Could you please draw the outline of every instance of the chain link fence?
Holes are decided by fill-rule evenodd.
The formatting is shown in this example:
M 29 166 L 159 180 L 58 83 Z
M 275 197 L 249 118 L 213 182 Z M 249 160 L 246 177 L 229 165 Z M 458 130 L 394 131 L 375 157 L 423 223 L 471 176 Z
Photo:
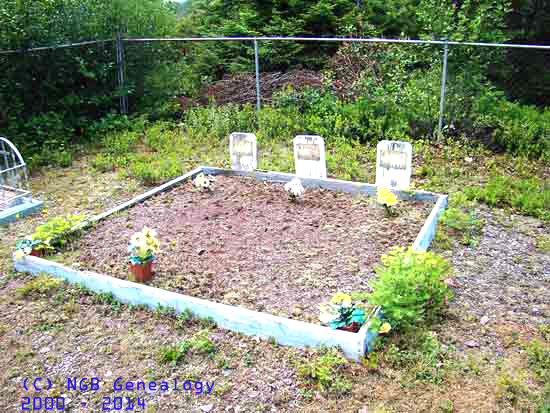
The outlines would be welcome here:
M 348 86 L 358 91 L 346 93 L 355 97 L 368 96 L 366 108 L 377 107 L 368 116 L 389 116 L 390 112 L 405 108 L 410 112 L 403 121 L 420 125 L 417 129 L 423 133 L 452 132 L 458 123 L 477 123 L 470 128 L 487 134 L 504 133 L 499 128 L 503 122 L 497 111 L 513 125 L 509 145 L 513 147 L 522 134 L 537 134 L 541 150 L 550 148 L 549 125 L 533 131 L 533 111 L 509 105 L 497 88 L 490 86 L 486 79 L 508 90 L 508 98 L 521 99 L 527 87 L 541 108 L 550 103 L 550 70 L 535 73 L 534 66 L 522 65 L 521 60 L 542 63 L 538 67 L 548 67 L 550 60 L 550 46 L 538 45 L 477 43 L 436 40 L 357 38 L 247 37 L 189 38 L 123 38 L 119 35 L 115 40 L 93 41 L 23 50 L 0 51 L 0 69 L 6 76 L 0 82 L 0 91 L 11 90 L 10 97 L 4 93 L 1 99 L 0 126 L 8 136 L 18 134 L 16 113 L 32 107 L 37 116 L 31 119 L 36 123 L 35 134 L 44 136 L 43 145 L 51 133 L 46 128 L 63 129 L 64 120 L 55 118 L 55 114 L 65 105 L 77 108 L 72 115 L 76 118 L 71 127 L 85 131 L 90 113 L 101 115 L 116 110 L 123 114 L 131 113 L 141 106 L 154 107 L 161 101 L 180 95 L 180 100 L 191 99 L 182 83 L 192 78 L 201 84 L 206 78 L 189 63 L 194 59 L 193 53 L 198 50 L 206 56 L 207 45 L 230 43 L 237 52 L 239 63 L 251 69 L 247 81 L 253 81 L 255 107 L 258 111 L 266 101 L 270 103 L 273 90 L 284 73 L 270 71 L 272 58 L 269 53 L 273 44 L 331 44 L 348 47 L 348 56 L 341 55 L 334 59 L 331 74 L 324 73 L 321 79 L 312 74 L 319 69 L 314 67 L 300 73 L 306 84 L 327 84 L 333 76 L 333 90 L 353 76 L 348 72 L 359 62 L 356 82 Z M 230 62 L 211 62 L 212 79 L 229 68 Z M 32 68 L 50 61 L 51 70 L 38 79 Z M 503 71 L 504 65 L 492 64 L 496 61 L 516 63 L 514 71 Z M 476 113 L 475 120 L 465 119 L 464 112 Z M 548 109 L 537 111 L 547 118 Z M 406 59 L 414 54 L 425 59 Z M 6 85 L 11 80 L 16 82 L 15 93 L 12 85 Z M 393 93 L 395 97 L 390 105 L 388 96 Z M 200 44 L 201 49 L 190 47 L 194 44 Z M 25 137 L 15 136 L 18 141 Z

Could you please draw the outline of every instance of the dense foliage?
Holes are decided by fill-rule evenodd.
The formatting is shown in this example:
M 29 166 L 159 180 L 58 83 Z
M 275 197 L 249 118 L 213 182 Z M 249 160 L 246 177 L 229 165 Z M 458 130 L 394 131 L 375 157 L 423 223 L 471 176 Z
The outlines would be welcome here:
M 484 42 L 548 42 L 549 1 L 523 0 L 407 0 L 369 1 L 329 0 L 263 1 L 189 0 L 183 4 L 160 0 L 38 0 L 34 1 L 4 0 L 0 5 L 0 50 L 19 50 L 15 53 L 0 54 L 0 133 L 15 141 L 32 164 L 70 164 L 75 144 L 101 139 L 106 131 L 128 127 L 132 121 L 116 115 L 120 95 L 128 95 L 131 113 L 145 112 L 154 119 L 177 116 L 184 120 L 192 115 L 178 113 L 173 96 L 197 96 L 204 84 L 230 73 L 253 70 L 254 51 L 252 42 L 164 43 L 125 43 L 126 87 L 118 88 L 115 39 L 118 33 L 125 37 L 152 37 L 176 34 L 194 36 L 376 36 Z M 438 46 L 401 46 L 343 45 L 336 43 L 260 41 L 261 72 L 301 67 L 324 71 L 326 87 L 302 91 L 288 90 L 280 92 L 262 119 L 277 117 L 277 125 L 285 119 L 284 130 L 319 134 L 352 144 L 386 138 L 406 139 L 433 136 L 438 122 L 442 48 Z M 450 137 L 466 136 L 484 142 L 492 148 L 547 159 L 550 155 L 550 114 L 544 107 L 550 95 L 549 60 L 547 52 L 452 46 L 449 51 L 448 85 L 444 134 Z M 30 52 L 25 49 L 56 44 L 100 39 L 106 42 L 89 46 Z M 336 93 L 340 83 L 347 83 L 352 93 Z M 526 102 L 540 106 L 523 106 Z
M 128 71 L 132 76 L 126 90 L 119 90 L 116 81 L 116 55 L 113 40 L 119 32 L 129 36 L 153 36 L 170 34 L 174 29 L 176 19 L 171 9 L 161 0 L 39 0 L 31 1 L 6 0 L 0 3 L 0 50 L 22 50 L 36 47 L 92 40 L 110 40 L 105 43 L 90 46 L 33 52 L 22 52 L 0 55 L 0 133 L 14 140 L 21 148 L 24 154 L 34 154 L 30 163 L 55 162 L 66 165 L 72 159 L 68 146 L 93 131 L 92 123 L 116 108 L 119 96 L 143 87 L 155 65 L 152 55 L 158 55 L 159 51 L 145 48 L 141 51 L 128 53 Z

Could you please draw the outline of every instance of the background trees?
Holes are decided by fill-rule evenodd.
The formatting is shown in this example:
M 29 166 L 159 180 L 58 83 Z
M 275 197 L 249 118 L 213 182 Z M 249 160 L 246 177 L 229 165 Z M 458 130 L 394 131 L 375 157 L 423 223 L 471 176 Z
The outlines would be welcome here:
M 5 0 L 0 5 L 0 50 L 14 50 L 86 40 L 113 40 L 119 32 L 125 37 L 190 36 L 374 36 L 484 42 L 550 43 L 550 0 L 381 0 L 363 1 L 341 0 L 189 0 L 183 4 L 158 0 Z M 110 126 L 110 122 L 98 122 L 103 118 L 114 120 L 120 94 L 129 94 L 132 113 L 142 111 L 153 117 L 165 115 L 164 108 L 178 95 L 195 96 L 205 83 L 220 79 L 223 75 L 253 70 L 253 42 L 224 42 L 164 44 L 150 43 L 126 44 L 126 88 L 119 90 L 116 80 L 116 57 L 113 41 L 86 47 L 0 55 L 0 131 L 20 144 L 38 162 L 70 162 L 69 145 L 94 138 L 96 131 Z M 498 111 L 511 112 L 502 99 L 545 107 L 550 100 L 550 53 L 527 50 L 507 50 L 454 46 L 449 51 L 449 81 L 448 118 L 454 120 L 453 127 L 475 134 L 474 128 L 485 128 L 490 134 L 499 129 L 495 124 Z M 381 77 L 366 69 L 355 84 L 365 109 L 349 109 L 358 116 L 351 121 L 359 129 L 397 131 L 415 136 L 432 133 L 440 85 L 442 48 L 429 46 L 379 48 L 374 54 L 368 47 L 356 46 L 345 51 L 366 56 L 378 70 L 387 73 Z M 264 42 L 260 43 L 261 71 L 284 71 L 299 67 L 325 71 L 327 80 L 337 77 L 329 63 L 341 46 L 336 43 Z M 490 122 L 468 115 L 489 108 L 492 114 Z M 545 127 L 534 135 L 548 139 Z

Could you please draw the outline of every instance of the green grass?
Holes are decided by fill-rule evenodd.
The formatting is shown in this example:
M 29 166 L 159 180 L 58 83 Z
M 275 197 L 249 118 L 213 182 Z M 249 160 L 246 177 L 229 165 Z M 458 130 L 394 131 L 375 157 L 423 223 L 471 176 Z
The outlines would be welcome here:
M 232 131 L 243 131 L 255 133 L 258 139 L 258 169 L 290 172 L 294 171 L 292 140 L 298 134 L 323 132 L 325 125 L 321 124 L 315 130 L 290 109 L 265 107 L 258 115 L 252 106 L 227 106 L 194 108 L 185 112 L 180 123 L 161 121 L 147 123 L 138 117 L 139 127 L 108 132 L 91 163 L 98 171 L 116 171 L 121 179 L 134 178 L 146 185 L 156 185 L 181 175 L 201 164 L 222 167 L 229 167 L 228 137 Z M 462 212 L 455 210 L 444 216 L 450 229 L 462 233 L 461 243 L 474 244 L 479 228 L 471 211 L 476 201 L 498 208 L 510 208 L 519 213 L 550 221 L 550 186 L 544 180 L 546 167 L 540 162 L 509 156 L 497 156 L 480 146 L 466 139 L 438 144 L 426 139 L 413 140 L 407 137 L 399 137 L 412 143 L 414 147 L 415 166 L 413 178 L 418 189 L 448 193 L 457 200 L 454 206 L 462 208 Z M 375 182 L 376 142 L 361 143 L 348 137 L 327 132 L 325 137 L 328 175 L 341 179 L 365 182 Z M 475 162 L 465 160 L 475 154 Z
M 16 292 L 18 296 L 23 297 L 31 296 L 37 294 L 50 294 L 56 291 L 60 288 L 63 283 L 63 280 L 56 278 L 48 276 L 40 276 L 33 279 L 27 283 L 22 287 L 17 289 Z
M 342 355 L 339 351 L 333 348 L 322 348 L 311 357 L 298 363 L 297 370 L 300 377 L 307 380 L 315 385 L 322 391 L 340 395 L 351 392 L 351 384 L 343 374 L 343 370 L 349 363 Z
M 294 124 L 295 117 L 281 110 L 266 107 L 258 117 L 253 108 L 248 106 L 241 108 L 231 105 L 221 107 L 195 108 L 186 112 L 183 122 L 179 124 L 163 121 L 152 123 L 140 129 L 117 131 L 110 132 L 103 140 L 101 150 L 92 160 L 92 166 L 99 171 L 117 171 L 121 178 L 136 178 L 146 185 L 155 185 L 181 175 L 200 164 L 222 167 L 229 167 L 229 157 L 228 136 L 235 131 L 244 131 L 256 133 L 259 147 L 258 169 L 290 172 L 294 170 L 292 139 L 296 135 L 305 133 L 301 125 Z M 357 142 L 337 137 L 327 139 L 327 167 L 332 175 L 343 179 L 363 181 L 371 180 L 375 177 L 363 167 L 366 162 L 375 163 L 376 153 L 374 145 L 361 145 Z
M 550 221 L 550 185 L 541 179 L 535 177 L 527 178 L 518 178 L 509 176 L 502 174 L 498 175 L 494 174 L 489 177 L 487 182 L 481 185 L 467 187 L 464 191 L 469 199 L 482 202 L 494 207 L 510 207 L 525 215 L 533 216 L 545 221 Z
M 435 240 L 435 244 L 440 247 L 446 248 L 450 248 L 452 239 L 458 240 L 461 244 L 469 246 L 476 246 L 479 241 L 483 224 L 476 216 L 474 210 L 467 211 L 459 207 L 449 206 L 440 216 L 438 220 L 438 226 Z

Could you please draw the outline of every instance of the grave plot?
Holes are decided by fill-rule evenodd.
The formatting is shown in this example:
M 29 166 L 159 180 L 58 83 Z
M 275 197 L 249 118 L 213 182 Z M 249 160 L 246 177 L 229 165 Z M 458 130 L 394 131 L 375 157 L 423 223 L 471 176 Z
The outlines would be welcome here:
M 372 351 L 377 331 L 370 331 L 368 319 L 357 333 L 333 329 L 317 324 L 316 302 L 325 301 L 339 289 L 354 291 L 364 288 L 380 255 L 394 243 L 411 246 L 416 250 L 427 250 L 434 235 L 438 216 L 447 204 L 447 196 L 420 191 L 412 193 L 397 190 L 396 194 L 401 201 L 401 214 L 389 221 L 369 202 L 379 189 L 376 185 L 320 178 L 300 178 L 308 193 L 303 203 L 292 204 L 280 187 L 297 177 L 287 173 L 233 170 L 208 167 L 200 167 L 74 227 L 89 232 L 81 239 L 79 255 L 84 264 L 77 269 L 41 257 L 13 255 L 16 271 L 56 276 L 98 292 L 109 293 L 126 303 L 168 307 L 178 312 L 189 310 L 198 317 L 211 318 L 221 327 L 249 335 L 274 339 L 280 344 L 298 347 L 337 346 L 350 359 L 359 361 L 367 351 Z M 130 234 L 140 229 L 143 223 L 159 229 L 166 251 L 158 256 L 156 283 L 163 288 L 128 281 L 126 245 Z M 218 187 L 212 194 L 202 194 L 191 191 L 189 181 L 201 174 L 216 176 Z M 297 318 L 293 319 L 270 314 L 269 310 Z M 368 317 L 377 317 L 380 310 L 378 306 Z M 202 297 L 178 293 L 183 289 Z M 353 199 L 350 195 L 366 197 Z
M 319 189 L 308 189 L 302 202 L 290 202 L 282 183 L 267 182 L 244 176 L 217 176 L 214 191 L 200 192 L 189 181 L 167 192 L 161 193 L 127 210 L 124 214 L 111 216 L 86 232 L 77 244 L 78 255 L 74 259 L 80 263 L 81 268 L 123 279 L 129 279 L 127 241 L 131 235 L 146 226 L 156 230 L 163 248 L 154 265 L 154 276 L 150 286 L 208 300 L 318 324 L 319 304 L 328 300 L 338 291 L 365 291 L 374 267 L 392 245 L 408 246 L 413 243 L 434 204 L 412 200 L 400 202 L 396 207 L 398 216 L 387 217 L 383 208 L 376 205 L 373 198 L 353 196 L 349 194 Z

